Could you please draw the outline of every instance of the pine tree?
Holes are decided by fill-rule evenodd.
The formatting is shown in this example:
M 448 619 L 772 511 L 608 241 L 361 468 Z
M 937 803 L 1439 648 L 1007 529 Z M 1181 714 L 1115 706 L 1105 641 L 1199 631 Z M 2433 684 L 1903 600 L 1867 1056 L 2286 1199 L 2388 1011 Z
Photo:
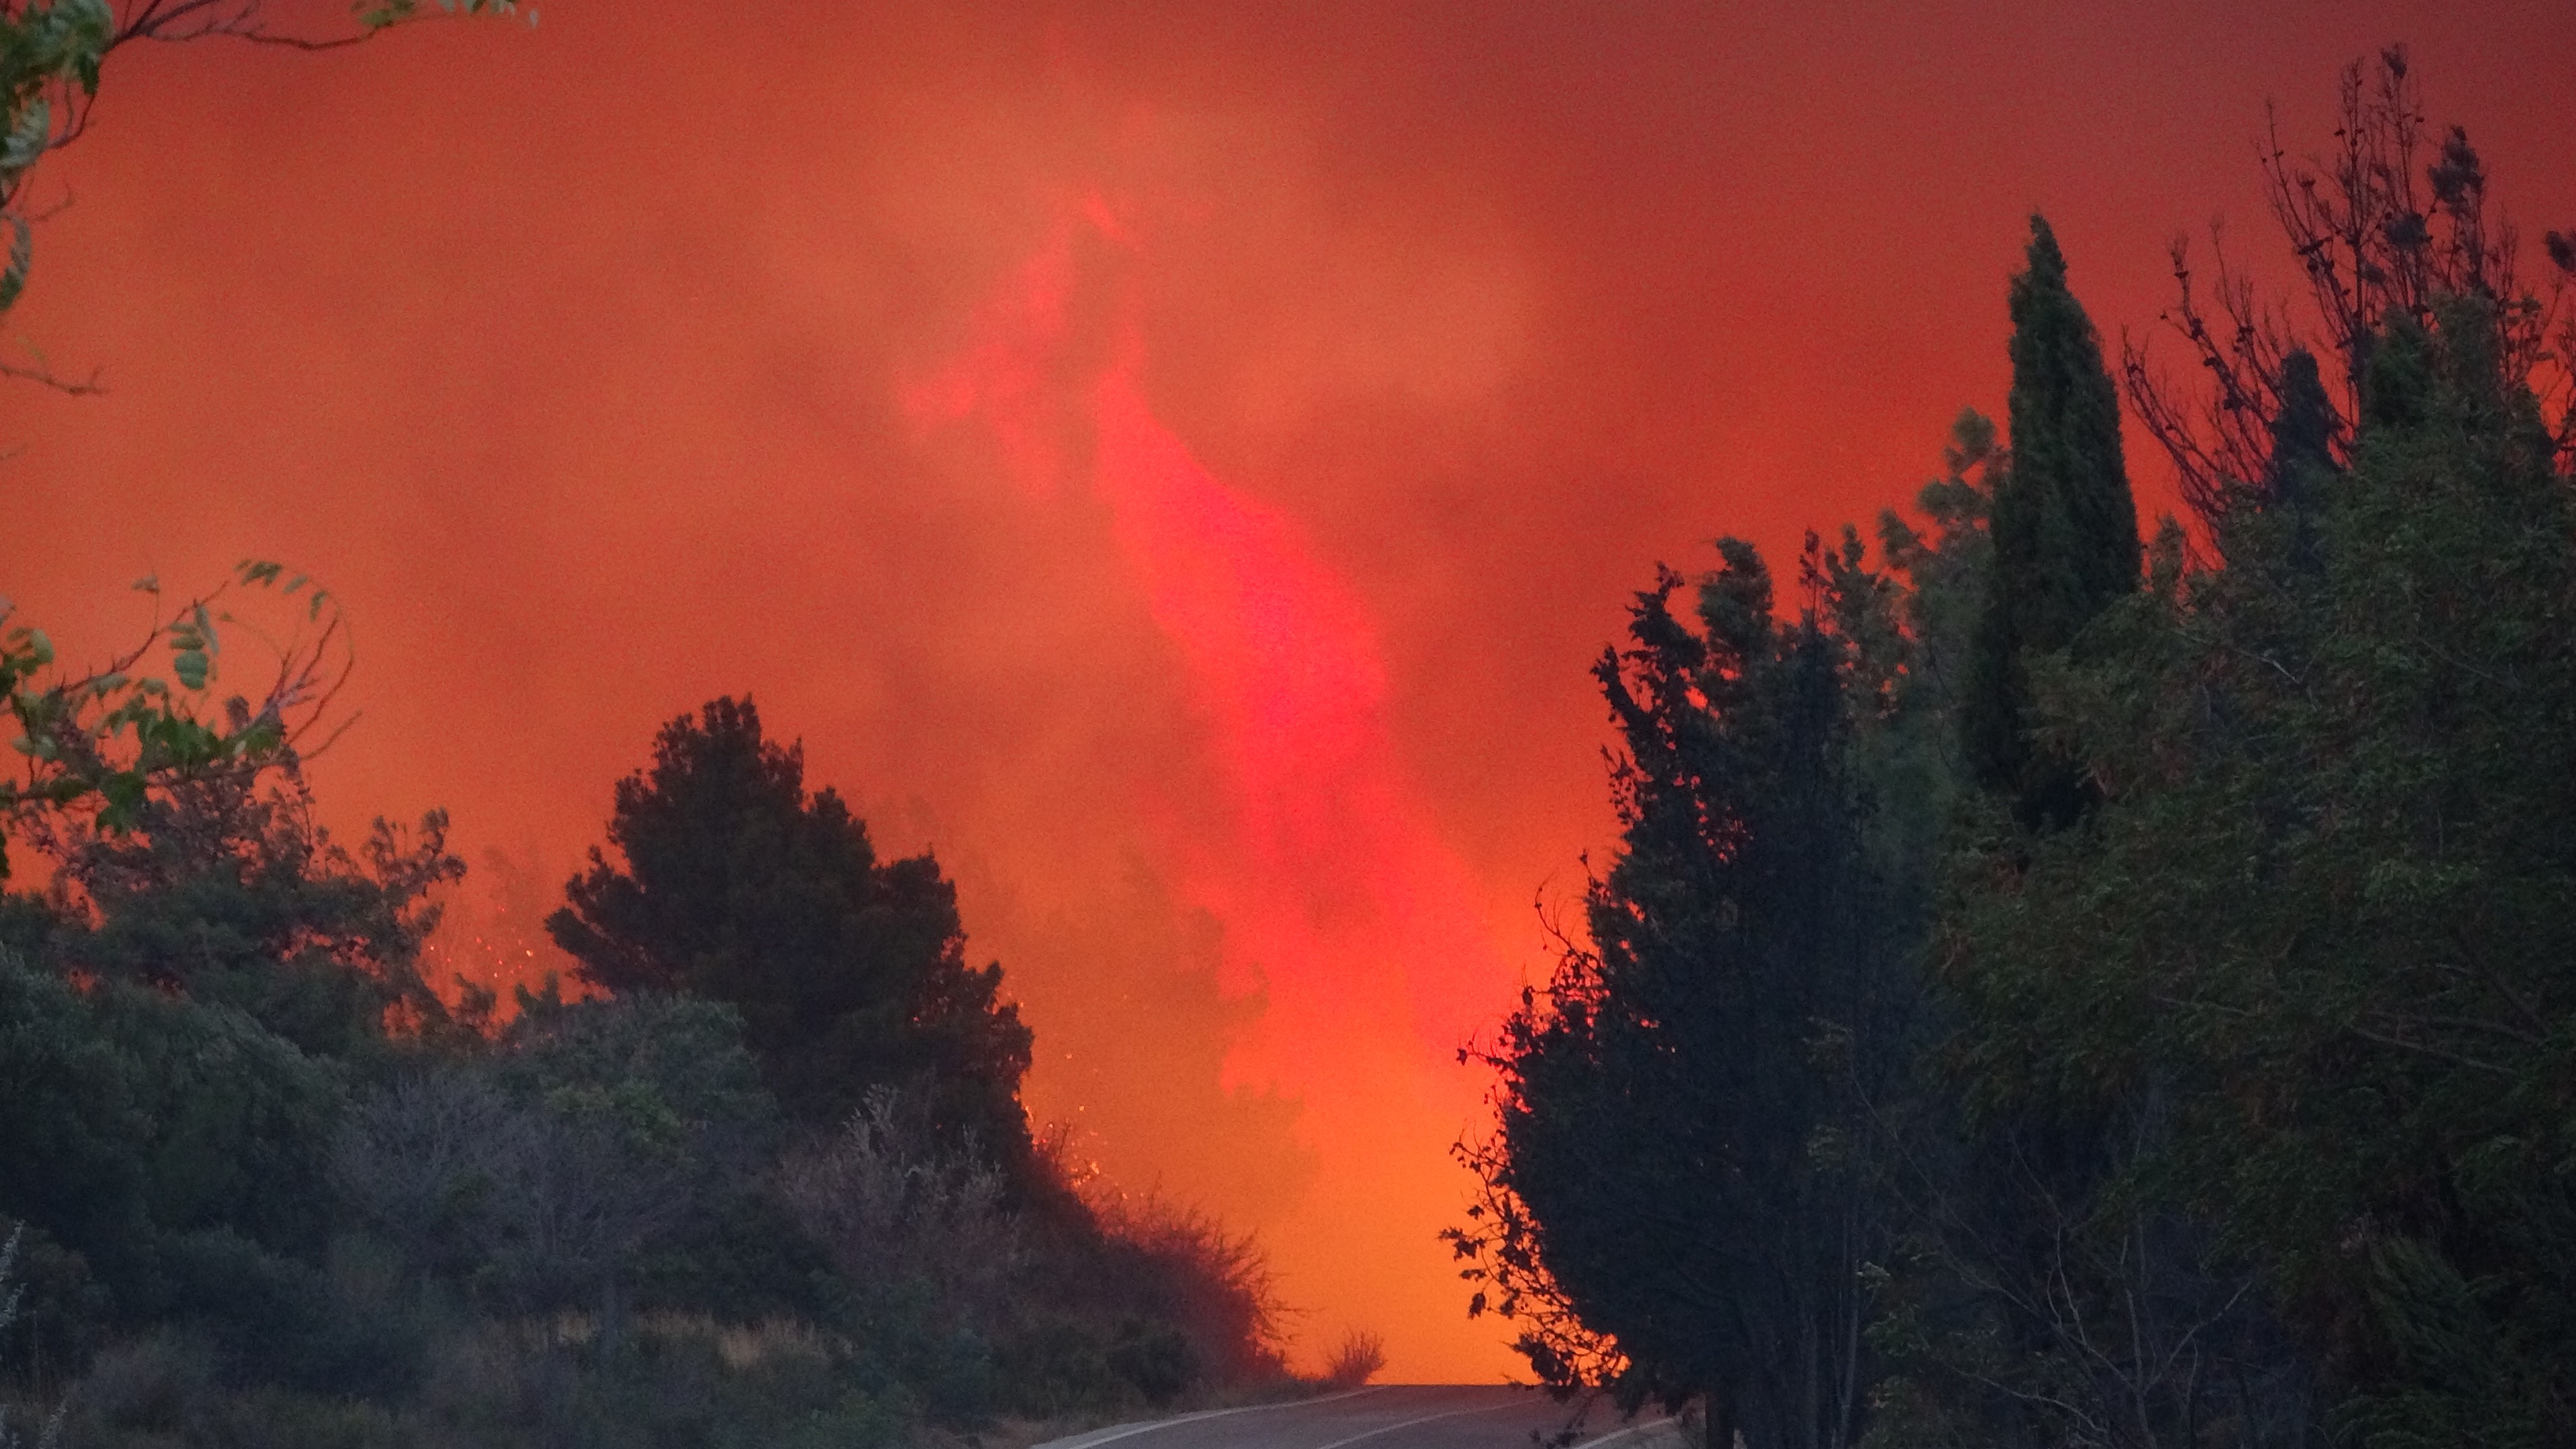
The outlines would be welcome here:
M 1982 784 L 2014 792 L 2025 820 L 2064 818 L 2080 793 L 2068 771 L 2036 759 L 2026 736 L 2024 653 L 2064 649 L 2105 605 L 2136 588 L 2143 555 L 2123 459 L 2117 391 L 2103 363 L 2098 334 L 2066 283 L 2066 262 L 2044 217 L 2033 216 L 2027 268 L 2010 286 L 2012 384 L 2008 402 L 2012 459 L 1993 496 L 1990 527 L 1992 550 L 1984 604 L 1973 645 L 1962 725 L 1966 756 Z
M 1016 1092 L 1030 1061 L 1031 1034 L 1000 994 L 1000 966 L 969 967 L 953 889 L 929 855 L 881 862 L 863 824 L 833 790 L 805 791 L 801 745 L 769 742 L 751 701 L 723 698 L 669 723 L 657 738 L 652 766 L 618 784 L 608 837 L 618 861 L 596 849 L 547 926 L 589 982 L 613 992 L 688 992 L 738 1008 L 766 1084 L 792 1120 L 812 1126 L 844 1121 L 876 1086 L 898 1087 L 925 1104 L 937 1129 L 954 1141 L 970 1136 L 1007 1168 L 1025 1160 L 1030 1138 Z

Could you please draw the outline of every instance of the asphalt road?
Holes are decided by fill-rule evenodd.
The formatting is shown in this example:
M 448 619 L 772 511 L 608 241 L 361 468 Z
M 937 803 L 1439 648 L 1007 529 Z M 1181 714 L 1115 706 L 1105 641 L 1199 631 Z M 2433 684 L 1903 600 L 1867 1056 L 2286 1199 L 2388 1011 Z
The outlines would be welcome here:
M 1208 1412 L 1109 1427 L 1053 1441 L 1037 1449 L 1530 1449 L 1573 1428 L 1573 1445 L 1603 1449 L 1671 1449 L 1677 1438 L 1669 1423 L 1648 1413 L 1633 1424 L 1622 1424 L 1613 1408 L 1601 1403 L 1578 1421 L 1576 1404 L 1560 1404 L 1538 1390 L 1503 1386 L 1378 1386 L 1296 1402 Z

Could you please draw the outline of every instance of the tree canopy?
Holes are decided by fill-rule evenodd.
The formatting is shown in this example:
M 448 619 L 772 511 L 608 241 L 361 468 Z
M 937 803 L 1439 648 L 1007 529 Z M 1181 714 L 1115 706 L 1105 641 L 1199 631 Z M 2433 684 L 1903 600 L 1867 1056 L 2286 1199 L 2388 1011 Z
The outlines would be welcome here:
M 2142 420 L 2182 466 L 2199 533 L 2171 521 L 2142 549 L 2120 455 L 2118 398 L 2044 221 L 2013 284 L 2010 454 L 1971 416 L 1954 431 L 1948 474 L 1917 499 L 1931 530 L 1883 519 L 1884 574 L 1866 570 L 1857 543 L 1811 554 L 1801 606 L 1778 610 L 1758 558 L 1732 542 L 1700 590 L 1697 628 L 1675 617 L 1669 573 L 1634 609 L 1630 646 L 1598 669 L 1624 749 L 1613 767 L 1621 850 L 1588 898 L 1590 938 L 1501 1028 L 1498 1136 L 1462 1151 L 1486 1189 L 1456 1242 L 1479 1309 L 1511 1313 L 1542 1378 L 1701 1401 L 1711 1444 L 2274 1446 L 2559 1445 L 2576 1430 L 2576 994 L 2566 969 L 2576 936 L 2576 501 L 2561 358 L 2548 348 L 2576 247 L 2551 233 L 2549 291 L 2527 289 L 2464 133 L 2421 148 L 2402 52 L 2389 52 L 2375 93 L 2350 73 L 2336 160 L 2316 175 L 2267 153 L 2278 211 L 2321 302 L 2315 342 L 2227 280 L 2228 341 L 2185 291 L 2177 310 L 2218 392 L 2205 413 L 2129 373 Z
M 753 702 L 723 697 L 666 725 L 656 738 L 651 766 L 619 783 L 607 833 L 616 861 L 596 849 L 548 927 L 590 983 L 610 991 L 683 990 L 736 1007 L 766 1082 L 793 1120 L 834 1126 L 856 1112 L 874 1087 L 898 1086 L 922 1099 L 948 1141 L 973 1135 L 986 1151 L 1016 1165 L 1031 1140 L 1016 1094 L 1030 1059 L 1030 1033 L 1000 994 L 1000 966 L 968 967 L 954 890 L 929 855 L 880 862 L 864 825 L 830 787 L 807 793 L 801 745 L 768 741 Z
M 2010 285 L 2012 383 L 2009 398 L 2010 458 L 1991 499 L 1986 593 L 1975 632 L 1961 722 L 1967 757 L 1978 779 L 1991 787 L 2010 786 L 2026 818 L 2066 820 L 2081 801 L 2082 788 L 2065 763 L 2033 751 L 2027 730 L 2027 655 L 2066 648 L 2095 614 L 2138 584 L 2142 548 L 2122 451 L 2118 394 L 2104 366 L 2095 327 L 2068 288 L 2066 261 L 2046 220 L 2033 216 L 2026 268 Z

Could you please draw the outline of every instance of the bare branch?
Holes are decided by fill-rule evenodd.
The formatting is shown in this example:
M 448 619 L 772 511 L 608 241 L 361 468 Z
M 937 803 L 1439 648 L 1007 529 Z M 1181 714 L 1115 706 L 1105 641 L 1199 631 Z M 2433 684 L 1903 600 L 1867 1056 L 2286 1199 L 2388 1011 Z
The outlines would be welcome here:
M 102 381 L 102 370 L 94 367 L 84 379 L 64 379 L 43 366 L 29 367 L 0 362 L 0 376 L 35 383 L 75 397 L 103 395 L 106 391 Z
M 2283 364 L 2294 349 L 2316 355 L 2335 394 L 2333 456 L 2345 461 L 2360 411 L 2360 391 L 2374 340 L 2392 320 L 2437 329 L 2445 299 L 2470 299 L 2492 308 L 2501 376 L 2537 395 L 2561 458 L 2576 458 L 2576 317 L 2570 317 L 2566 268 L 2539 289 L 2522 281 L 2517 228 L 2490 199 L 2482 162 L 2459 127 L 2429 139 L 2403 48 L 2391 48 L 2370 65 L 2356 60 L 2343 71 L 2333 148 L 2297 158 L 2281 142 L 2277 112 L 2268 107 L 2256 154 L 2269 210 L 2308 284 L 2301 313 L 2265 300 L 2228 258 L 2221 228 L 2211 226 L 2214 286 L 2197 289 L 2185 242 L 2173 245 L 2176 300 L 2161 316 L 2207 376 L 2198 386 L 2179 382 L 2152 366 L 2146 341 L 2123 336 L 2122 380 L 2134 414 L 2176 466 L 2185 502 L 2205 523 L 2266 504 L 2273 421 L 2281 415 Z

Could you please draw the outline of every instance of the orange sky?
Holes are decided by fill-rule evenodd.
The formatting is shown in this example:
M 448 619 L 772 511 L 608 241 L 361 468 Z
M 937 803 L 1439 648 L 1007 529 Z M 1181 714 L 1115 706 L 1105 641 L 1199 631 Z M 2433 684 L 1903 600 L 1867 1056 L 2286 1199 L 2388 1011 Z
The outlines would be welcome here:
M 119 55 L 92 133 L 47 174 L 79 200 L 45 229 L 12 336 L 70 371 L 103 364 L 112 394 L 80 402 L 9 389 L 5 588 L 78 653 L 125 637 L 140 573 L 183 587 L 254 553 L 323 575 L 355 616 L 364 720 L 318 772 L 335 817 L 450 807 L 468 858 L 510 854 L 521 919 L 546 904 L 662 720 L 718 692 L 747 691 L 900 850 L 932 845 L 958 880 L 976 954 L 1001 959 L 1040 1041 L 1029 1097 L 1118 1182 L 1205 1203 L 1269 1241 L 1310 1345 L 1357 1323 L 1386 1333 L 1397 1378 L 1491 1377 L 1512 1365 L 1490 1325 L 1468 1325 L 1435 1232 L 1463 1191 L 1442 1157 L 1476 1096 L 1449 1052 L 1544 961 L 1532 900 L 1568 901 L 1609 828 L 1589 663 L 1658 559 L 1693 568 L 1720 531 L 1772 549 L 1909 495 L 1961 404 L 2001 409 L 2004 283 L 2032 206 L 2049 212 L 2104 329 L 2153 322 L 2169 235 L 2219 215 L 2275 278 L 2248 142 L 2277 96 L 2294 139 L 2322 138 L 2337 64 L 2392 37 L 2412 42 L 2434 115 L 2466 122 L 2527 230 L 2576 222 L 2563 112 L 2576 44 L 2563 4 L 2205 4 L 1751 7 L 1712 3 L 902 3 L 746 8 L 556 0 L 539 26 L 431 25 L 327 58 L 198 46 Z M 480 917 L 512 872 L 483 869 L 461 905 Z

